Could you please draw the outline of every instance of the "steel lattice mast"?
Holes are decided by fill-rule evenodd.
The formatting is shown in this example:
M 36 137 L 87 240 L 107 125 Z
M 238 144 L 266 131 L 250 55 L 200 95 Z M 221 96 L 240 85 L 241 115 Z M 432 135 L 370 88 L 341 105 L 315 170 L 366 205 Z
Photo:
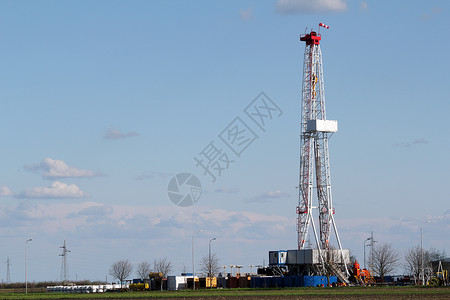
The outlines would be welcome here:
M 304 250 L 310 224 L 313 229 L 318 249 L 324 250 L 329 248 L 331 225 L 334 229 L 339 247 L 342 251 L 339 237 L 333 216 L 334 212 L 331 190 L 331 183 L 328 144 L 329 135 L 337 131 L 337 121 L 326 120 L 325 99 L 322 60 L 320 45 L 321 35 L 312 30 L 310 34 L 301 35 L 300 40 L 306 42 L 304 58 L 302 97 L 301 146 L 299 196 L 297 211 L 298 248 Z M 318 208 L 319 237 L 314 221 L 312 211 L 312 209 Z M 319 206 L 313 206 L 313 194 L 317 196 Z M 316 183 L 316 192 L 314 193 L 314 182 Z M 321 23 L 320 26 L 328 27 Z
M 58 255 L 62 257 L 61 270 L 61 280 L 66 283 L 69 278 L 68 266 L 67 259 L 68 253 L 71 252 L 71 251 L 67 249 L 66 242 L 64 239 L 64 244 L 60 248 L 64 249 L 63 250 L 62 254 Z

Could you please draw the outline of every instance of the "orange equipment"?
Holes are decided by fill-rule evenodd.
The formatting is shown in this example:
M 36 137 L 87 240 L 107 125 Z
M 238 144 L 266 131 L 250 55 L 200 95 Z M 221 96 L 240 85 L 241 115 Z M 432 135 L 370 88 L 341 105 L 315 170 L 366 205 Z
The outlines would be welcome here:
M 356 259 L 355 262 L 353 265 L 353 273 L 355 277 L 358 276 L 360 276 L 360 266 L 358 262 L 357 261 Z
M 364 285 L 371 284 L 375 283 L 374 279 L 370 273 L 370 271 L 365 269 L 362 269 L 361 271 L 360 266 L 356 259 L 355 262 L 353 265 L 353 274 L 356 282 Z

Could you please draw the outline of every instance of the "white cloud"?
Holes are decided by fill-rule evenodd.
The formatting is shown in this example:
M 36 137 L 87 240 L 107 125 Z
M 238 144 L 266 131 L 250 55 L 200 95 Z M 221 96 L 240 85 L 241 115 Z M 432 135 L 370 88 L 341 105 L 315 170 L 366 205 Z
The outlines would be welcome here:
M 78 198 L 91 197 L 87 193 L 83 192 L 79 187 L 74 184 L 69 185 L 58 181 L 54 181 L 49 187 L 42 187 L 30 188 L 25 190 L 16 197 L 21 198 L 60 198 L 58 199 L 67 198 Z
M 52 179 L 50 180 L 65 178 L 87 178 L 102 175 L 98 172 L 94 172 L 90 170 L 79 169 L 72 167 L 68 166 L 65 162 L 61 160 L 57 160 L 49 158 L 45 158 L 38 164 L 25 165 L 24 169 L 28 171 L 38 172 L 42 171 L 42 177 L 45 179 Z
M 253 8 L 251 7 L 247 8 L 249 9 L 243 10 L 245 9 L 240 9 L 239 13 L 241 21 L 246 21 L 252 18 L 253 16 Z
M 290 15 L 288 14 L 305 13 L 314 13 L 337 12 L 341 12 L 346 10 L 347 6 L 346 1 L 342 0 L 287 0 L 278 0 L 276 4 L 276 11 L 281 14 Z
M 94 205 L 81 209 L 78 213 L 78 215 L 83 216 L 100 216 L 109 215 L 113 213 L 113 209 L 112 206 L 102 205 Z
M 155 178 L 165 179 L 173 175 L 172 173 L 162 172 L 146 172 L 141 174 L 133 178 L 136 180 L 154 179 Z
M 287 197 L 291 196 L 287 193 L 283 192 L 279 190 L 274 190 L 276 191 L 269 191 L 257 196 L 246 200 L 245 202 L 250 203 L 260 202 L 261 203 L 266 203 L 273 199 L 278 199 Z
M 222 238 L 233 239 L 237 236 L 253 241 L 270 238 L 274 239 L 288 233 L 294 223 L 288 217 L 255 213 L 243 211 L 229 211 L 221 209 L 188 209 L 184 208 L 176 209 L 172 206 L 164 207 L 154 207 L 119 205 L 106 205 L 94 202 L 81 202 L 79 203 L 53 203 L 49 204 L 29 203 L 21 203 L 17 207 L 7 206 L 0 207 L 0 235 L 9 228 L 20 226 L 34 222 L 34 230 L 43 234 L 80 234 L 80 238 L 95 238 L 100 237 L 110 239 L 140 239 L 144 236 L 150 236 L 154 241 L 163 239 L 165 243 L 192 235 L 192 228 L 202 228 L 202 235 L 209 236 L 213 234 Z
M 367 12 L 369 10 L 367 1 L 362 1 L 359 6 L 361 11 Z
M 232 194 L 240 192 L 238 188 L 234 188 L 220 187 L 215 190 L 215 193 L 221 193 Z
M 440 7 L 435 7 L 431 8 L 429 13 L 426 13 L 422 14 L 421 19 L 423 21 L 428 21 L 435 18 L 438 13 L 439 15 L 442 11 L 442 8 Z
M 394 146 L 399 147 L 404 147 L 408 148 L 417 145 L 421 145 L 428 144 L 428 141 L 426 139 L 422 138 L 421 139 L 417 139 L 410 142 L 401 142 L 394 144 Z
M 12 196 L 13 194 L 10 189 L 6 186 L 0 186 L 0 197 L 5 197 Z
M 135 132 L 129 132 L 125 133 L 115 128 L 111 127 L 107 129 L 104 135 L 104 138 L 107 139 L 122 139 L 131 137 L 135 136 L 139 136 L 139 134 Z
M 35 238 L 45 247 L 41 254 L 34 252 L 35 257 L 42 262 L 40 266 L 51 264 L 54 258 L 48 256 L 47 252 L 59 249 L 63 239 L 67 239 L 74 258 L 78 256 L 79 262 L 72 265 L 71 272 L 85 272 L 90 279 L 102 278 L 111 264 L 128 253 L 133 255 L 129 257 L 135 264 L 148 257 L 148 249 L 153 249 L 152 258 L 165 257 L 171 260 L 175 268 L 173 275 L 182 269 L 183 264 L 189 264 L 191 258 L 192 234 L 197 231 L 195 238 L 196 256 L 198 260 L 208 253 L 208 242 L 213 237 L 217 238 L 212 247 L 212 251 L 218 254 L 222 265 L 235 264 L 259 264 L 268 259 L 268 250 L 295 249 L 297 244 L 295 227 L 296 217 L 289 208 L 283 216 L 269 212 L 265 213 L 219 209 L 210 209 L 198 206 L 189 208 L 179 208 L 172 206 L 149 206 L 112 205 L 95 202 L 59 203 L 43 203 L 32 201 L 24 201 L 17 205 L 0 205 L 0 234 L 5 241 L 5 251 L 12 252 L 23 243 L 23 236 Z M 379 242 L 391 242 L 400 252 L 420 242 L 420 225 L 423 220 L 380 217 L 368 219 L 363 216 L 350 216 L 346 219 L 342 219 L 337 216 L 337 225 L 343 247 L 352 251 L 361 262 L 363 255 L 363 242 L 374 230 L 374 239 Z M 450 230 L 450 214 L 429 218 L 433 221 L 424 226 L 424 248 L 448 249 L 449 241 L 444 233 Z M 53 278 L 40 267 L 44 276 L 41 280 Z M 311 242 L 315 242 L 311 229 Z

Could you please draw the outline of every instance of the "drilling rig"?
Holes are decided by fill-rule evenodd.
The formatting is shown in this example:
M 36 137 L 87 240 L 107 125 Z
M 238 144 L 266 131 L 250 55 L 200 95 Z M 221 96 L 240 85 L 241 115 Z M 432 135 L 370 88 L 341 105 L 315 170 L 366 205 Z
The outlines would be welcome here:
M 338 129 L 338 123 L 334 120 L 327 120 L 326 115 L 324 82 L 321 50 L 320 45 L 321 38 L 320 27 L 329 28 L 326 24 L 320 23 L 318 32 L 313 30 L 300 36 L 300 41 L 306 44 L 304 55 L 301 107 L 300 171 L 298 204 L 296 208 L 298 240 L 298 250 L 269 251 L 269 259 L 271 266 L 281 274 L 286 272 L 297 275 L 336 275 L 343 283 L 348 284 L 349 273 L 347 267 L 349 263 L 349 251 L 342 248 L 334 217 L 335 211 L 333 204 L 331 189 L 331 180 L 328 143 L 329 139 Z M 311 227 L 316 241 L 315 248 L 307 247 L 308 234 Z M 337 245 L 336 249 L 330 245 L 330 237 L 332 229 L 335 234 Z M 315 228 L 318 223 L 318 230 Z

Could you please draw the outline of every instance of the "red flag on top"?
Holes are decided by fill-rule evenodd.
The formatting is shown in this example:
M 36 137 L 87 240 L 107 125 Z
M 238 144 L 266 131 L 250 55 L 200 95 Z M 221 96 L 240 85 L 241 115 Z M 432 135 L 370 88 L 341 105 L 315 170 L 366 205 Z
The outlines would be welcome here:
M 329 29 L 329 26 L 325 24 L 321 23 L 319 23 L 319 26 L 324 27 L 327 29 Z

